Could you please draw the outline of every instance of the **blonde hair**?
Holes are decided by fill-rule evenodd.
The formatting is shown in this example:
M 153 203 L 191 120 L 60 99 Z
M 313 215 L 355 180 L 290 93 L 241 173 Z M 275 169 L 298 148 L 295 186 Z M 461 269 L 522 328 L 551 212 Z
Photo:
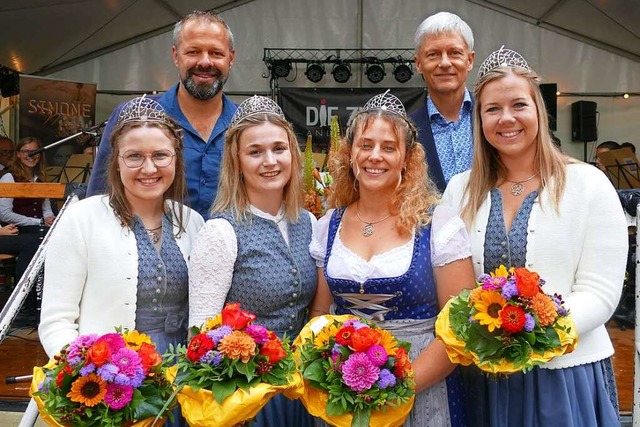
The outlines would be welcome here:
M 109 199 L 109 203 L 120 220 L 123 227 L 130 227 L 133 219 L 134 213 L 126 197 L 124 185 L 120 177 L 118 159 L 120 155 L 119 142 L 131 130 L 139 128 L 156 128 L 160 130 L 173 142 L 175 153 L 174 159 L 175 163 L 175 176 L 173 182 L 163 195 L 163 201 L 170 200 L 178 203 L 171 203 L 169 208 L 171 212 L 170 219 L 178 229 L 176 237 L 186 230 L 182 206 L 186 190 L 186 185 L 183 152 L 182 130 L 168 115 L 162 122 L 150 121 L 134 121 L 116 125 L 110 137 L 112 151 L 107 170 L 107 192 Z M 163 208 L 167 209 L 166 202 Z
M 17 154 L 25 146 L 31 143 L 35 143 L 38 145 L 38 149 L 42 148 L 42 143 L 38 138 L 32 137 L 26 137 L 21 139 L 20 139 L 15 148 L 15 154 L 9 169 L 13 176 L 23 180 L 30 181 L 34 176 L 38 176 L 39 180 L 43 182 L 48 182 L 48 177 L 46 171 L 46 160 L 44 152 L 40 153 L 40 159 L 32 171 L 27 168 Z
M 566 165 L 575 161 L 560 152 L 554 143 L 550 134 L 548 116 L 539 86 L 540 78 L 533 70 L 528 70 L 518 67 L 509 67 L 503 66 L 492 70 L 485 74 L 476 84 L 474 91 L 476 102 L 473 113 L 474 139 L 474 151 L 469 180 L 464 190 L 465 202 L 461 212 L 461 217 L 467 225 L 472 224 L 480 207 L 486 198 L 490 190 L 495 187 L 499 178 L 506 178 L 506 169 L 500 158 L 497 150 L 490 145 L 482 130 L 481 104 L 480 99 L 482 92 L 488 83 L 501 79 L 511 74 L 525 79 L 529 84 L 533 100 L 536 106 L 538 125 L 538 133 L 536 137 L 536 153 L 534 159 L 534 169 L 540 173 L 541 189 L 547 189 L 551 206 L 557 211 L 565 187 L 566 177 Z
M 302 158 L 295 134 L 290 123 L 284 119 L 273 114 L 262 113 L 246 117 L 235 126 L 227 129 L 225 137 L 225 145 L 218 189 L 216 198 L 210 210 L 211 214 L 230 210 L 238 222 L 251 222 L 250 202 L 241 171 L 239 155 L 239 145 L 241 136 L 246 129 L 266 123 L 270 123 L 281 128 L 286 132 L 289 144 L 289 149 L 291 153 L 291 176 L 289 182 L 285 185 L 283 197 L 285 216 L 289 222 L 297 222 L 303 203 L 302 168 Z
M 398 217 L 396 226 L 402 234 L 408 234 L 419 225 L 428 225 L 431 220 L 432 207 L 438 204 L 439 196 L 434 185 L 428 177 L 424 149 L 416 140 L 417 134 L 415 126 L 409 121 L 395 113 L 390 113 L 383 110 L 377 110 L 356 115 L 348 127 L 345 136 L 340 145 L 339 149 L 329 160 L 329 170 L 334 179 L 334 184 L 328 202 L 330 207 L 343 208 L 358 200 L 360 196 L 356 177 L 351 167 L 351 153 L 357 129 L 362 129 L 361 134 L 374 120 L 381 119 L 390 123 L 398 140 L 405 143 L 406 149 L 405 170 L 401 172 L 399 184 L 396 188 L 390 202 L 390 212 Z

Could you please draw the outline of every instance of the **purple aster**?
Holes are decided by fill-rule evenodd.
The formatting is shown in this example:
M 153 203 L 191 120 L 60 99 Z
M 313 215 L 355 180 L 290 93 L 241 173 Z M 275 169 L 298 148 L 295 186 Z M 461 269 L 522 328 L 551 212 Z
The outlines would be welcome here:
M 45 377 L 45 378 L 40 385 L 38 389 L 38 391 L 44 393 L 48 393 L 50 388 L 51 380 L 51 378 L 49 377 Z
M 96 366 L 94 364 L 90 363 L 81 368 L 80 371 L 80 375 L 82 376 L 86 376 L 96 370 Z
M 481 274 L 478 278 L 478 282 L 480 283 L 484 283 L 483 282 L 491 279 L 491 275 L 489 274 L 483 273 L 485 274 Z
M 510 301 L 513 297 L 518 295 L 518 290 L 516 284 L 512 282 L 507 282 L 502 288 L 501 295 L 502 293 L 502 297 Z
M 115 353 L 122 348 L 126 346 L 124 339 L 121 334 L 115 333 L 111 333 L 101 336 L 96 342 L 106 342 L 112 354 Z
M 557 294 L 552 295 L 552 299 L 556 307 L 559 316 L 565 316 L 568 314 L 568 310 L 563 306 L 564 302 L 562 299 L 561 295 Z
M 131 374 L 127 374 L 120 372 L 116 374 L 112 382 L 119 385 L 127 386 L 131 386 L 136 388 L 140 386 L 144 380 L 145 376 L 144 371 L 141 367 L 138 371 Z
M 213 350 L 211 350 L 201 357 L 200 362 L 200 363 L 214 365 L 212 366 L 216 366 L 220 364 L 223 358 L 223 356 L 219 351 Z
M 343 323 L 343 326 L 350 326 L 357 330 L 361 329 L 365 327 L 369 327 L 368 325 L 356 319 L 349 319 Z
M 245 330 L 246 333 L 252 337 L 255 343 L 260 344 L 264 343 L 269 340 L 268 334 L 268 330 L 264 326 L 252 324 L 248 326 Z
M 350 355 L 348 359 L 342 364 L 343 379 L 344 383 L 351 389 L 357 392 L 363 392 L 371 388 L 374 383 L 378 380 L 380 369 L 374 365 L 366 354 L 361 352 L 357 352 Z
M 106 381 L 108 382 L 112 382 L 118 372 L 118 367 L 111 363 L 106 363 L 97 369 L 97 374 L 101 377 Z
M 529 313 L 525 313 L 525 317 L 524 330 L 527 332 L 532 332 L 535 327 L 535 321 L 534 317 L 530 314 Z
M 76 361 L 78 358 L 83 359 L 85 354 L 87 350 L 100 337 L 96 334 L 90 334 L 88 335 L 83 335 L 79 336 L 73 341 L 69 345 L 67 349 L 67 360 L 72 360 Z
M 207 333 L 207 336 L 213 340 L 215 345 L 217 345 L 221 339 L 228 335 L 233 331 L 232 327 L 231 327 L 227 325 L 223 325 L 218 328 L 211 330 Z
M 366 353 L 369 358 L 375 366 L 380 367 L 384 365 L 387 362 L 388 356 L 383 346 L 377 344 L 372 346 L 368 349 Z
M 380 378 L 377 383 L 378 386 L 383 389 L 393 387 L 396 385 L 396 377 L 387 369 L 382 369 L 379 376 Z
M 121 409 L 127 405 L 132 399 L 133 393 L 133 387 L 114 384 L 107 384 L 107 390 L 104 399 L 105 403 L 112 409 L 117 410 Z

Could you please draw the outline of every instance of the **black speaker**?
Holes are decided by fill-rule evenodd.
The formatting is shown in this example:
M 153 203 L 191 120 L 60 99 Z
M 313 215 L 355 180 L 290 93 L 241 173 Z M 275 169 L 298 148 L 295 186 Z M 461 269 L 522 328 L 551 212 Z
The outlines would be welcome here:
M 577 141 L 588 142 L 597 141 L 597 103 L 590 101 L 579 101 L 572 103 L 572 140 Z
M 540 88 L 543 99 L 548 113 L 549 121 L 549 126 L 550 130 L 555 131 L 557 130 L 557 83 L 547 83 L 545 84 L 540 84 Z

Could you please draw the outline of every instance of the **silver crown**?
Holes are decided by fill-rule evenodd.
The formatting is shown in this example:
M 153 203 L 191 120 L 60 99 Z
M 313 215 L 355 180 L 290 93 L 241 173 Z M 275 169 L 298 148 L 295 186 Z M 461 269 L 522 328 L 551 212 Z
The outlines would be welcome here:
M 510 49 L 505 49 L 503 45 L 500 49 L 492 53 L 484 60 L 479 69 L 478 75 L 478 79 L 480 79 L 489 72 L 499 67 L 519 67 L 527 70 L 531 70 L 524 57 L 517 52 Z
M 254 96 L 246 99 L 239 105 L 231 120 L 230 127 L 236 126 L 242 121 L 247 118 L 259 114 L 270 114 L 275 115 L 285 120 L 286 119 L 282 110 L 275 101 L 267 97 L 255 95 Z
M 156 122 L 163 122 L 168 123 L 169 121 L 168 117 L 163 107 L 158 102 L 143 95 L 143 96 L 135 98 L 127 102 L 120 111 L 118 118 L 118 123 L 139 122 L 147 121 Z
M 361 113 L 380 110 L 387 111 L 399 115 L 407 120 L 406 110 L 399 98 L 387 91 L 373 97 L 367 101 L 360 111 Z

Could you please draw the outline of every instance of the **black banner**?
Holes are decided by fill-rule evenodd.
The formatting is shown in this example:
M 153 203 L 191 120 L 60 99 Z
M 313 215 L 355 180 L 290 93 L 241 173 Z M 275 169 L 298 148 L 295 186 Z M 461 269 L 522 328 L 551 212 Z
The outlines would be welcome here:
M 311 132 L 313 142 L 314 152 L 327 152 L 330 139 L 330 123 L 332 115 L 338 115 L 342 133 L 353 110 L 364 105 L 371 97 L 384 92 L 387 88 L 351 88 L 347 89 L 335 88 L 280 88 L 278 95 L 278 102 L 289 121 L 293 124 L 296 134 L 303 150 L 307 133 Z M 392 93 L 402 101 L 408 113 L 412 112 L 423 104 L 425 95 L 425 88 L 407 87 L 391 88 Z

